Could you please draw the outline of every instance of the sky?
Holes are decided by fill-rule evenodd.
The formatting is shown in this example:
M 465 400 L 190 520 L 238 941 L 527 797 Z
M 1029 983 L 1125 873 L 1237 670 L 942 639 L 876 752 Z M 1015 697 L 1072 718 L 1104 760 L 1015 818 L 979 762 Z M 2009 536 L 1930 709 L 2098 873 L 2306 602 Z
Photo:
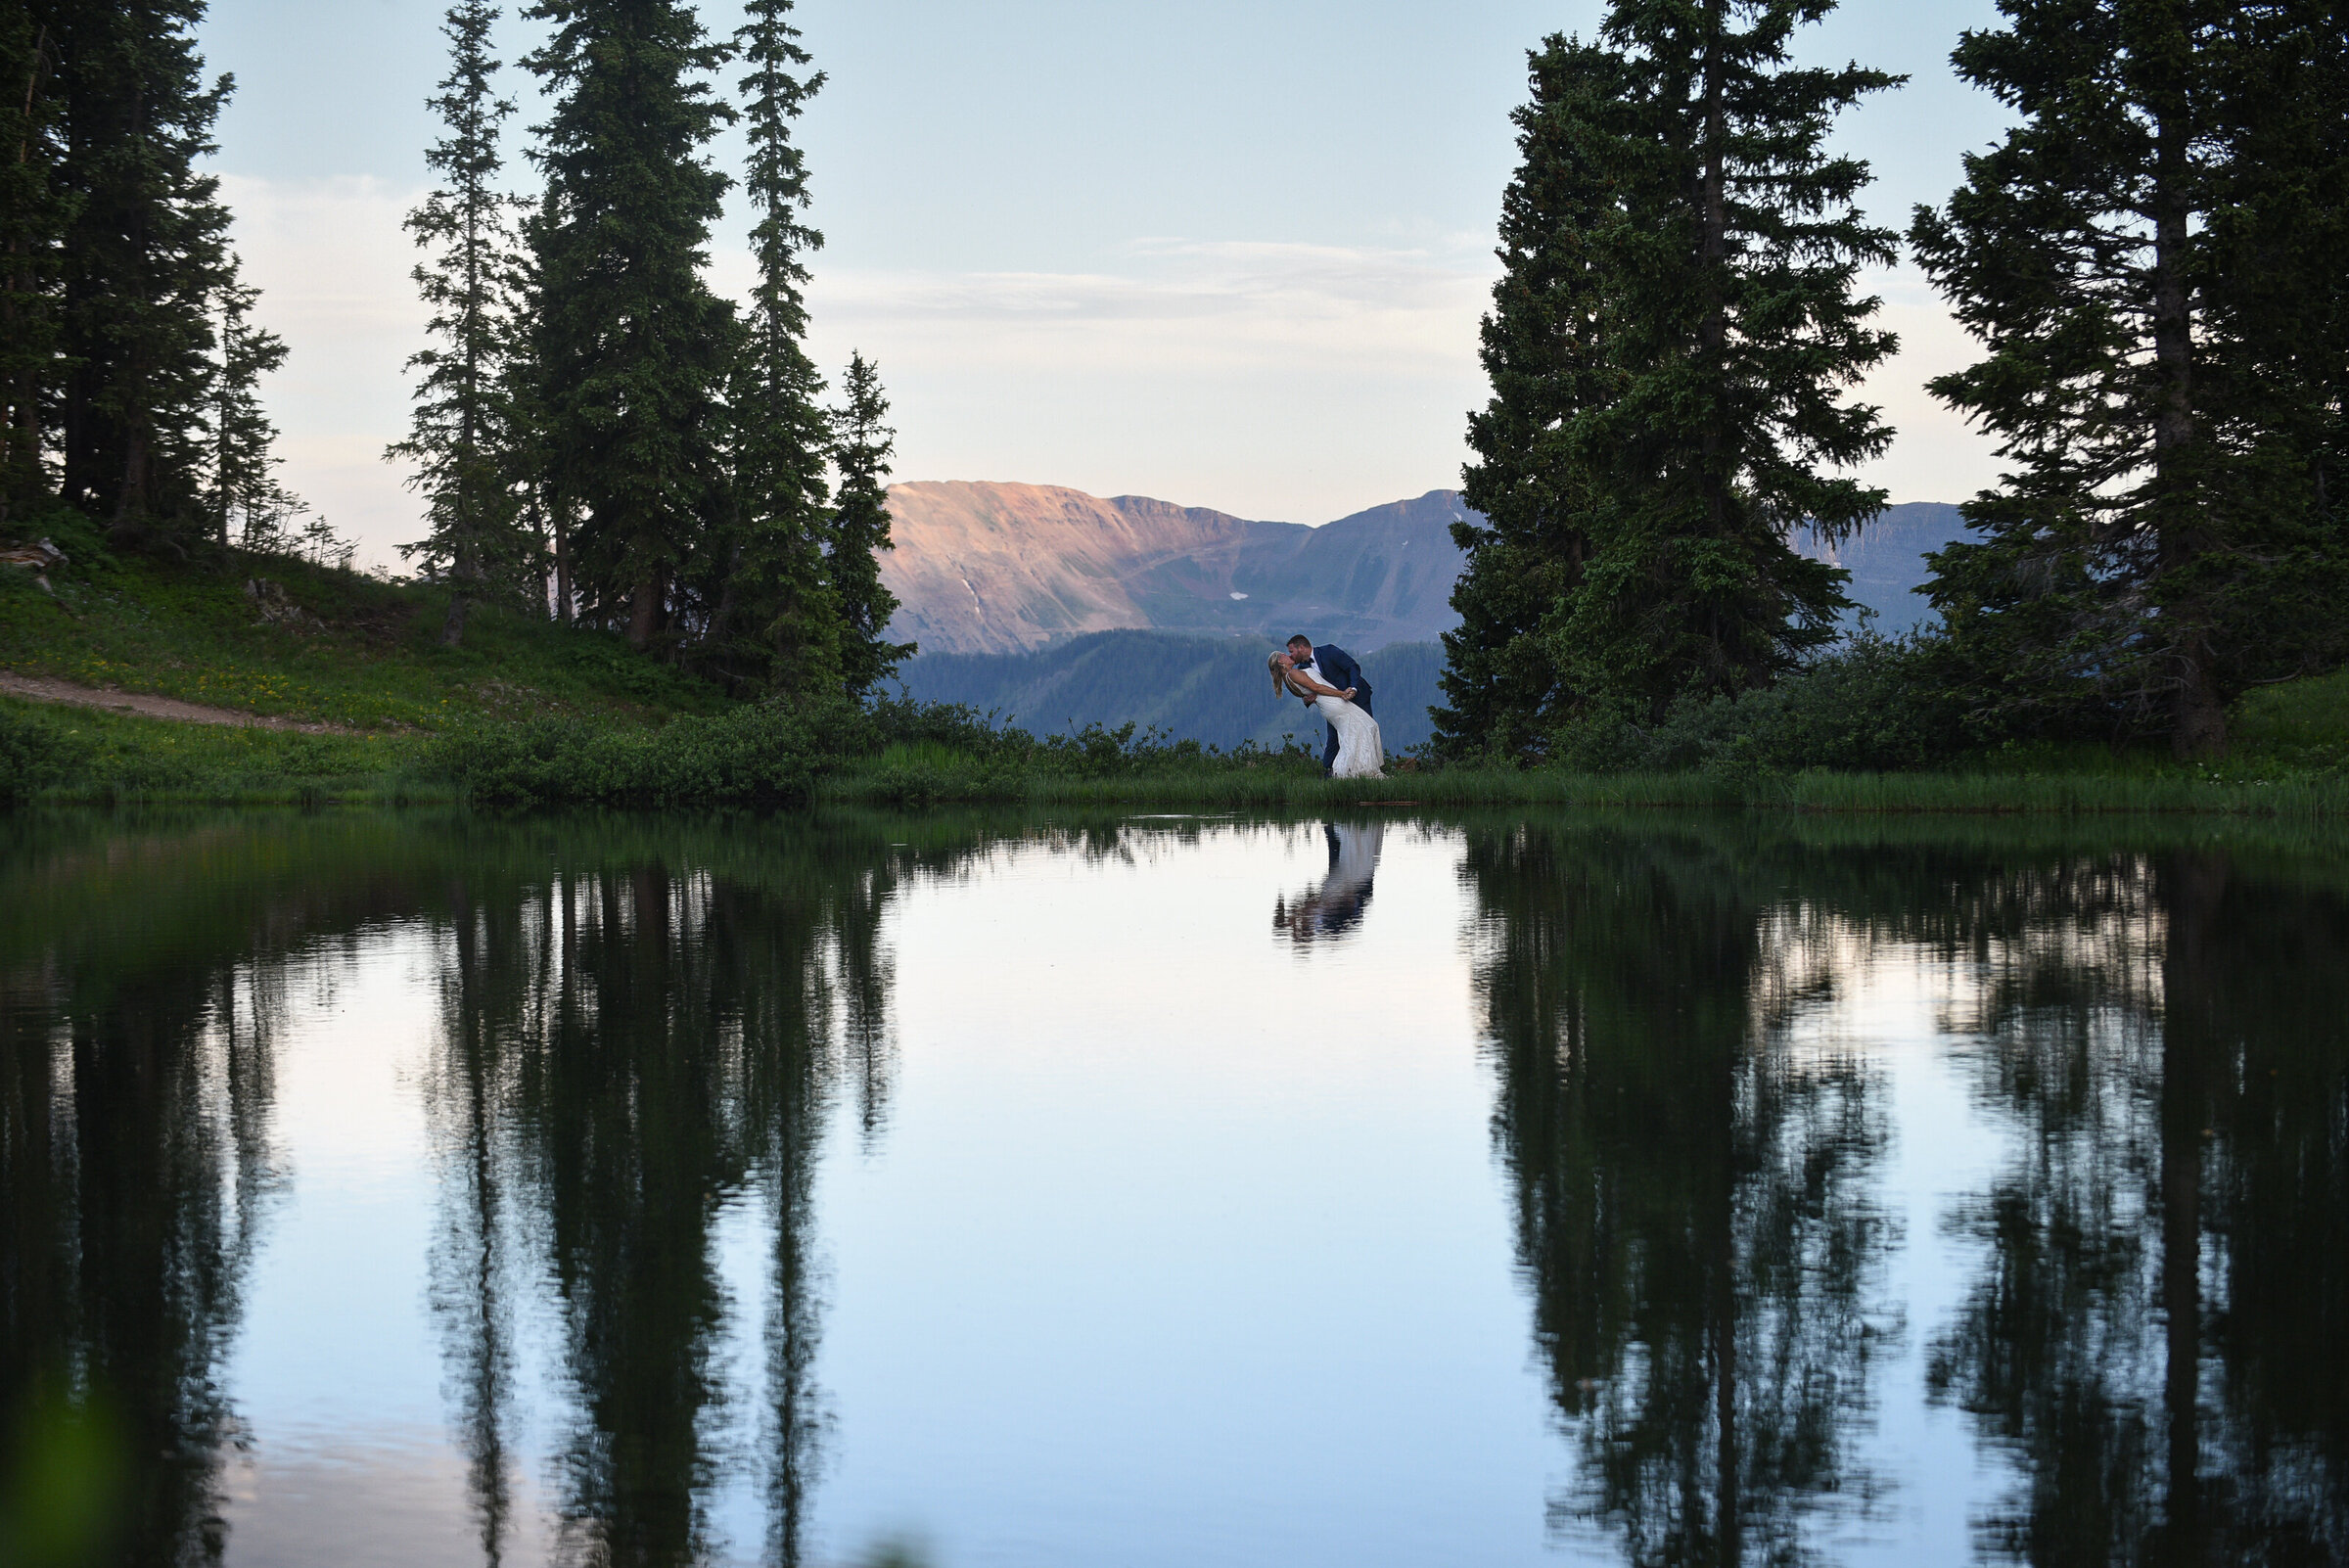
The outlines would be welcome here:
M 1525 56 L 1547 32 L 1592 32 L 1598 0 L 1165 0 L 1149 7 L 1117 0 L 802 0 L 796 15 L 826 82 L 801 124 L 825 247 L 813 259 L 811 352 L 835 370 L 856 348 L 878 362 L 894 404 L 899 480 L 1019 480 L 1312 524 L 1460 482 L 1466 412 L 1485 398 L 1475 341 L 1494 276 L 1494 224 L 1516 157 L 1509 112 L 1526 98 Z M 236 76 L 215 159 L 249 278 L 265 291 L 260 315 L 293 351 L 264 393 L 285 437 L 286 480 L 379 565 L 418 531 L 419 503 L 382 453 L 407 427 L 406 357 L 426 343 L 401 218 L 430 187 L 423 153 L 438 131 L 425 103 L 445 69 L 442 5 L 429 0 L 215 0 L 199 37 L 210 68 Z M 1954 79 L 1947 57 L 1961 29 L 1995 24 L 1992 0 L 1850 0 L 1799 44 L 1807 62 L 1857 60 L 1912 78 L 1846 116 L 1837 139 L 1877 172 L 1863 207 L 1891 228 L 1956 185 L 1963 153 L 1987 146 L 2007 121 L 2000 104 Z M 1865 390 L 1899 432 L 1891 453 L 1863 473 L 1898 500 L 1961 500 L 1996 478 L 1988 442 L 1920 390 L 1926 378 L 1969 360 L 1969 343 L 1907 260 L 1867 279 L 1904 349 Z M 737 203 L 711 246 L 714 285 L 739 298 L 749 286 L 748 219 Z M 545 112 L 529 75 L 509 65 L 511 180 L 527 189 L 529 130 Z M 528 51 L 536 25 L 509 16 L 498 42 L 509 64 Z M 712 33 L 731 33 L 739 5 L 701 8 Z M 738 171 L 740 143 L 725 139 L 712 158 Z

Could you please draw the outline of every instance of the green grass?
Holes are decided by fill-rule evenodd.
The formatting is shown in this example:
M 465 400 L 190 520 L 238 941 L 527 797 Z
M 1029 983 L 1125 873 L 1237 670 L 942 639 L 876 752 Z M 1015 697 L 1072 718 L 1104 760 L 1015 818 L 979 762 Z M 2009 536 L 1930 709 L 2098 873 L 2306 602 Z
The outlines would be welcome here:
M 438 729 L 455 721 L 570 714 L 639 721 L 677 713 L 714 714 L 729 706 L 714 686 L 633 652 L 615 634 L 565 628 L 510 609 L 477 608 L 459 649 L 439 646 L 447 596 L 438 587 L 397 584 L 276 556 L 167 566 L 136 558 L 105 556 L 90 536 L 59 539 L 76 564 L 54 577 L 56 598 L 41 593 L 25 572 L 0 569 L 0 669 L 256 713 L 363 728 Z M 264 621 L 244 586 L 253 576 L 269 578 L 315 621 L 293 627 Z
M 2283 765 L 2272 754 L 2206 768 L 2100 749 L 1999 753 L 1972 770 L 1929 773 L 1578 773 L 1560 769 L 1396 768 L 1386 780 L 1323 780 L 1311 759 L 1279 754 L 1228 757 L 1042 750 L 985 758 L 933 739 L 895 743 L 861 758 L 822 760 L 803 731 L 761 720 L 753 709 L 663 726 L 623 722 L 482 723 L 445 735 L 392 729 L 343 735 L 174 723 L 125 715 L 0 699 L 0 795 L 59 802 L 220 804 L 449 802 L 468 798 L 463 769 L 484 741 L 538 734 L 548 757 L 525 771 L 586 800 L 673 806 L 756 796 L 762 781 L 801 795 L 811 771 L 814 801 L 831 807 L 919 807 L 969 806 L 1054 809 L 1334 810 L 1416 806 L 1430 809 L 1755 808 L 1839 814 L 1995 813 L 2080 816 L 2113 813 L 2211 813 L 2304 818 L 2349 815 L 2349 768 Z M 545 797 L 543 784 L 501 793 L 511 802 Z
M 351 803 L 392 804 L 457 798 L 453 783 L 427 774 L 432 742 L 411 732 L 377 731 L 345 735 L 184 723 L 0 697 L 0 801 L 12 797 L 67 803 L 302 804 Z
M 2233 716 L 2234 738 L 2241 755 L 2313 769 L 2349 768 L 2349 669 L 2329 674 L 2256 689 L 2237 702 Z

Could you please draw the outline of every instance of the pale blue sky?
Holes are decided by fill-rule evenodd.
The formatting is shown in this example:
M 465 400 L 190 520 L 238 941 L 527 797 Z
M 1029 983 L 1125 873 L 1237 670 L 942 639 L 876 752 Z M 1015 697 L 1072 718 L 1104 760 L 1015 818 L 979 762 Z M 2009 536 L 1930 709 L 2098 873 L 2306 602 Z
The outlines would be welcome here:
M 1524 52 L 1549 30 L 1590 31 L 1599 6 L 1508 0 L 1431 6 L 1381 0 L 1129 5 L 1013 0 L 988 7 L 920 0 L 805 0 L 798 17 L 829 83 L 803 124 L 826 249 L 816 260 L 814 348 L 830 364 L 856 346 L 879 357 L 898 405 L 902 479 L 1026 479 L 1310 523 L 1457 481 L 1464 411 L 1482 396 L 1473 351 L 1499 196 L 1515 159 L 1508 111 L 1524 97 Z M 219 155 L 249 263 L 296 358 L 272 390 L 298 487 L 380 555 L 412 529 L 414 504 L 376 455 L 405 418 L 400 363 L 419 330 L 398 216 L 423 188 L 428 96 L 442 69 L 441 6 L 415 0 L 219 0 L 202 34 L 210 64 L 239 77 Z M 1962 153 L 1997 134 L 2000 107 L 1953 80 L 1946 57 L 1960 28 L 1994 20 L 1988 1 L 1855 0 L 1804 40 L 1807 57 L 1862 60 L 1914 77 L 1852 117 L 1844 136 L 1879 172 L 1867 207 L 1898 227 L 1911 204 L 1947 195 Z M 1871 389 L 1905 434 L 1878 475 L 1899 499 L 1958 499 L 1991 477 L 1981 442 L 1915 391 L 1925 375 L 1964 358 L 1964 346 L 1911 270 L 1884 279 L 1890 320 L 1911 347 Z M 737 219 L 713 247 L 718 284 L 738 290 L 746 271 Z M 515 71 L 517 156 L 536 115 L 530 81 Z M 737 6 L 704 9 L 713 31 L 732 28 Z M 529 24 L 508 21 L 507 58 L 526 48 Z

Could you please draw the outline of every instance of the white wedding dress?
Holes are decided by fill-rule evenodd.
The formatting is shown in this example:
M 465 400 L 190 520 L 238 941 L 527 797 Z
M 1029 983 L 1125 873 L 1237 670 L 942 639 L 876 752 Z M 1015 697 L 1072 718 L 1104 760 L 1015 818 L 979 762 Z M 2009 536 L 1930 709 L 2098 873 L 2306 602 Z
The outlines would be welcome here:
M 1329 723 L 1339 742 L 1339 750 L 1331 767 L 1332 778 L 1383 778 L 1383 746 L 1377 720 L 1352 702 L 1333 696 L 1322 695 L 1314 698 L 1314 710 Z

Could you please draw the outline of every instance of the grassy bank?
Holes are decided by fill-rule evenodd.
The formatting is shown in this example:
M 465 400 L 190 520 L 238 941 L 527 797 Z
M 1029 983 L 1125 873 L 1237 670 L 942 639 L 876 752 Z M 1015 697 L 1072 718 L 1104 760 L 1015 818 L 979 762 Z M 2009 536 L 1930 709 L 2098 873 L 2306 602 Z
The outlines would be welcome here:
M 711 804 L 892 807 L 998 807 L 1035 809 L 1283 811 L 1419 807 L 1431 809 L 1756 808 L 1835 813 L 2218 813 L 2290 817 L 2349 816 L 2349 773 L 2241 761 L 2219 771 L 2098 754 L 1994 758 L 1975 770 L 1909 773 L 1619 773 L 1399 766 L 1385 781 L 1326 781 L 1312 759 L 1292 753 L 1219 754 L 1101 734 L 969 750 L 932 740 L 890 739 L 887 725 L 751 708 L 653 724 L 560 720 L 453 726 L 444 732 L 382 731 L 337 735 L 198 725 L 0 699 L 0 785 L 26 804 L 469 804 L 509 807 L 585 804 L 660 808 Z
M 458 782 L 433 766 L 433 739 L 419 733 L 395 731 L 327 734 L 175 722 L 85 709 L 36 704 L 0 696 L 0 801 L 75 804 L 161 803 L 236 805 L 311 804 L 404 804 L 428 800 L 456 801 L 462 793 Z
M 493 605 L 475 610 L 458 649 L 439 645 L 448 598 L 439 587 L 388 581 L 283 557 L 229 557 L 192 565 L 107 554 L 94 536 L 59 537 L 75 565 L 52 574 L 54 595 L 43 592 L 23 570 L 0 569 L 0 669 L 281 717 L 366 729 L 436 730 L 467 722 L 561 714 L 648 722 L 676 714 L 716 714 L 728 705 L 716 687 L 633 652 L 619 635 L 568 628 Z

